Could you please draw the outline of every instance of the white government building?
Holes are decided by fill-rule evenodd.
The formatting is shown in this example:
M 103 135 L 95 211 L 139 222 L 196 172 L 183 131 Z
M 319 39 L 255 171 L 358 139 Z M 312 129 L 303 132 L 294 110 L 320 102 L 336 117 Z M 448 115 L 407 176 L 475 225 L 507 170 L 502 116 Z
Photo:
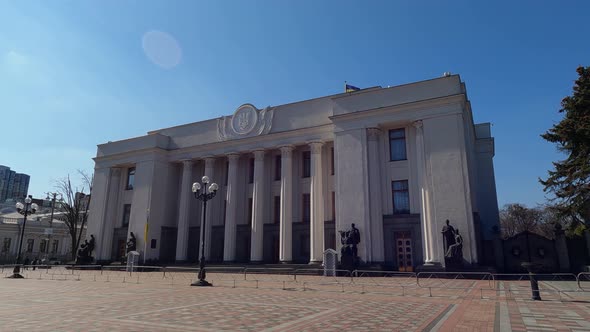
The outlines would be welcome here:
M 400 268 L 444 264 L 442 229 L 446 219 L 461 232 L 464 241 L 463 256 L 467 263 L 481 263 L 483 241 L 491 239 L 493 226 L 499 223 L 493 164 L 494 146 L 489 123 L 475 124 L 464 84 L 459 76 L 445 73 L 444 77 L 392 87 L 377 87 L 260 109 L 248 103 L 238 107 L 233 115 L 149 132 L 144 136 L 99 145 L 95 162 L 95 173 L 88 229 L 97 239 L 95 255 L 99 261 L 119 260 L 124 254 L 129 232 L 136 234 L 138 250 L 147 258 L 167 262 L 197 261 L 202 203 L 193 197 L 190 186 L 205 174 L 220 185 L 217 196 L 208 203 L 205 236 L 205 256 L 211 262 L 281 262 L 310 263 L 321 262 L 324 249 L 340 249 L 339 230 L 347 230 L 353 222 L 362 234 L 358 252 L 363 262 Z M 144 238 L 144 226 L 149 221 L 148 236 Z

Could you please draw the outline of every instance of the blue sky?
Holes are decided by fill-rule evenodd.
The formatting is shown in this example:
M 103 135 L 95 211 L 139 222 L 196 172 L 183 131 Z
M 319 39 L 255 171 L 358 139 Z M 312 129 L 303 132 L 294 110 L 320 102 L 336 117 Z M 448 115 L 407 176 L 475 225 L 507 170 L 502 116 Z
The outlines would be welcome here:
M 142 135 L 151 130 L 231 114 L 237 106 L 247 102 L 260 106 L 282 104 L 341 92 L 345 80 L 359 87 L 395 85 L 437 77 L 446 71 L 459 74 L 466 83 L 476 122 L 491 122 L 496 142 L 495 166 L 499 205 L 517 201 L 531 206 L 546 200 L 537 178 L 545 175 L 553 160 L 560 158 L 553 146 L 538 137 L 559 119 L 558 109 L 562 98 L 571 93 L 577 65 L 590 65 L 590 28 L 587 15 L 590 11 L 590 2 L 585 1 L 302 1 L 4 1 L 0 2 L 0 164 L 31 175 L 30 193 L 37 197 L 53 189 L 55 179 L 76 173 L 77 169 L 92 171 L 96 144 Z M 172 36 L 173 42 L 161 37 Z

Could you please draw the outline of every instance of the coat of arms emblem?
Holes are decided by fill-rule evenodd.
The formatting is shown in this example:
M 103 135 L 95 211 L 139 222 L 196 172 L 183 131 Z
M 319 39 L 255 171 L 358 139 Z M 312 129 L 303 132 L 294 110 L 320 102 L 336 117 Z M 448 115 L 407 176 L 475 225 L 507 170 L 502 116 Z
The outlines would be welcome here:
M 244 104 L 237 109 L 233 116 L 229 117 L 223 117 L 218 120 L 218 133 L 219 139 L 223 141 L 226 140 L 241 137 L 245 137 L 265 134 L 269 132 L 272 124 L 273 112 L 275 110 L 269 107 L 259 110 L 251 104 Z

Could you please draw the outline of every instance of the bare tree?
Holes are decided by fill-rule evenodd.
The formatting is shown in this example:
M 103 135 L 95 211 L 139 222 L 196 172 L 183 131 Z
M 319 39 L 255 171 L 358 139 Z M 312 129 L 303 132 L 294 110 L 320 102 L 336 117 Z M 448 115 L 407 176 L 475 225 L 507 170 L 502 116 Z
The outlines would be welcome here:
M 78 172 L 81 177 L 82 184 L 81 187 L 76 186 L 72 186 L 69 173 L 67 177 L 56 181 L 56 190 L 63 196 L 64 202 L 61 203 L 60 209 L 62 213 L 57 216 L 57 219 L 63 220 L 68 229 L 71 239 L 71 259 L 75 261 L 78 248 L 82 239 L 81 238 L 87 221 L 88 215 L 87 211 L 90 203 L 92 186 L 92 177 L 80 170 Z
M 540 220 L 541 212 L 538 208 L 529 208 L 521 204 L 515 203 L 504 205 L 504 207 L 500 210 L 500 222 L 502 230 L 502 237 L 507 238 L 525 231 L 537 233 Z

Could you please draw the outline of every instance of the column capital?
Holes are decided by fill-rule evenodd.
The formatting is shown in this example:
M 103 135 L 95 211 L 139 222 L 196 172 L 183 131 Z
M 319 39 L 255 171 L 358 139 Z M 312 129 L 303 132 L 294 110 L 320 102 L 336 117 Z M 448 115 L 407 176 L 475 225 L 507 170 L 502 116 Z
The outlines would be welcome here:
M 185 160 L 180 160 L 180 162 L 184 165 L 182 166 L 188 167 L 192 166 L 194 162 L 193 160 L 189 159 L 183 159 Z
M 414 121 L 412 124 L 415 128 L 419 129 L 423 127 L 423 123 L 422 120 L 416 120 L 418 121 Z
M 121 174 L 122 168 L 118 167 L 111 167 L 111 174 L 114 176 L 119 176 Z
M 254 154 L 255 160 L 262 160 L 264 158 L 266 150 L 262 149 L 258 149 L 260 150 L 254 150 L 252 153 Z
M 309 144 L 311 151 L 312 154 L 317 154 L 321 153 L 322 146 L 325 144 L 322 142 L 310 142 Z
M 374 141 L 378 140 L 381 135 L 381 130 L 378 128 L 367 128 L 367 135 L 369 140 L 373 140 Z
M 232 152 L 231 153 L 227 153 L 226 155 L 228 159 L 228 161 L 233 162 L 238 161 L 240 157 L 240 154 Z
M 215 159 L 216 161 L 215 157 L 211 156 L 207 156 L 202 158 L 204 160 L 206 169 L 207 168 L 211 168 L 214 167 Z
M 294 150 L 294 146 L 292 145 L 287 145 L 279 147 L 279 149 L 283 158 L 288 157 L 290 157 L 293 150 Z

